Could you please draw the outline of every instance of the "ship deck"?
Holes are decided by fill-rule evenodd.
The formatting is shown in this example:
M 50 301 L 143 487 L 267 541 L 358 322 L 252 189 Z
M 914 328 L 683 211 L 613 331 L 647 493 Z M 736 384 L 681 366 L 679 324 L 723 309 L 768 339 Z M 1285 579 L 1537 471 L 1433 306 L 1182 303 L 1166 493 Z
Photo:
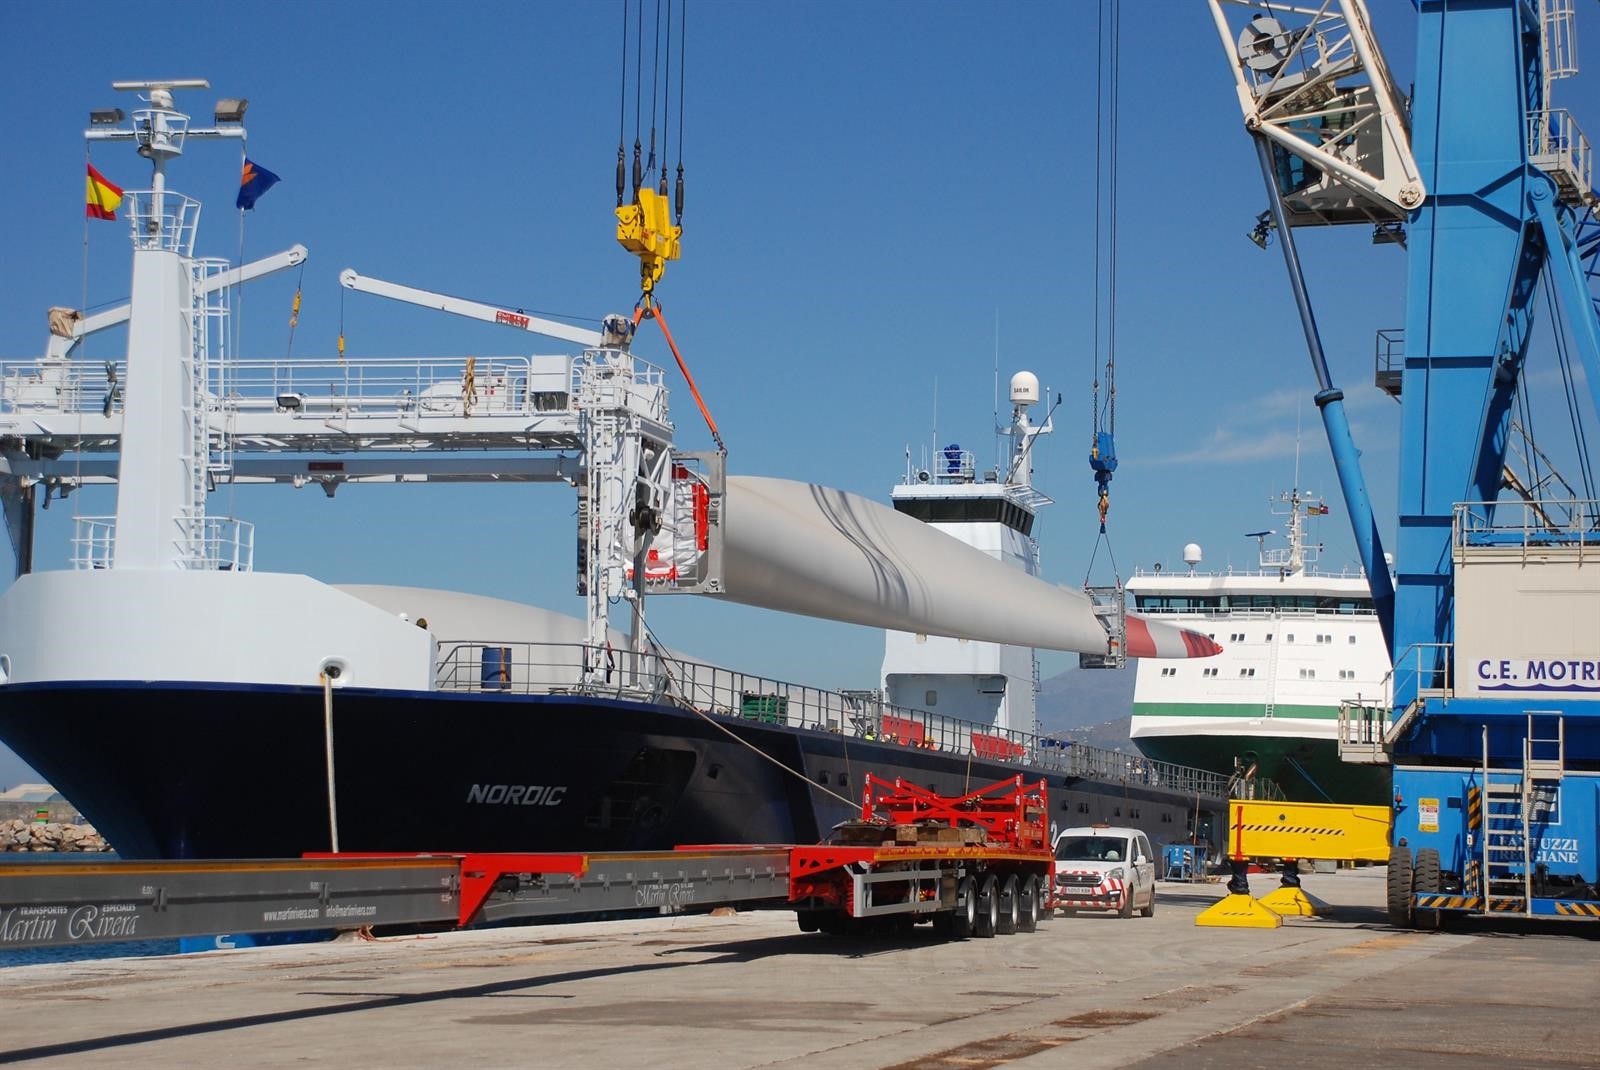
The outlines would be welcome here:
M 1287 919 L 1280 930 L 1197 929 L 1192 918 L 1222 894 L 1220 885 L 1163 884 L 1153 919 L 1089 915 L 1051 920 L 1036 935 L 940 944 L 923 929 L 904 939 L 852 941 L 799 933 L 789 912 L 685 916 L 463 932 L 428 937 L 217 952 L 196 956 L 41 964 L 0 970 L 0 1061 L 33 1060 L 30 1065 L 152 1067 L 230 1063 L 277 1067 L 311 1060 L 357 1066 L 521 1065 L 534 1050 L 545 1065 L 808 1067 L 971 1067 L 1263 1066 L 1268 1065 L 1339 1067 L 1384 1061 L 1417 1068 L 1456 1067 L 1467 1061 L 1516 1066 L 1588 1064 L 1597 1040 L 1589 1009 L 1600 999 L 1590 943 L 1568 930 L 1523 930 L 1513 957 L 1498 942 L 1460 933 L 1395 932 L 1383 924 L 1384 869 L 1306 876 L 1306 889 L 1341 908 L 1329 919 Z M 1276 885 L 1273 877 L 1256 877 L 1257 895 Z

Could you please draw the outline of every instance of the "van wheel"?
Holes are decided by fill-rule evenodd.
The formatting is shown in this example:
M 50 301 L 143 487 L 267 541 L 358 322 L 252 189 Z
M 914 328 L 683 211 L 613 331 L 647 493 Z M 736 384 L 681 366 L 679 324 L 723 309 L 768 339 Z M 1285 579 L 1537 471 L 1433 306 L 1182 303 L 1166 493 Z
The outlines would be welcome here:
M 1117 915 L 1120 918 L 1131 918 L 1133 913 L 1133 901 L 1134 895 L 1131 883 L 1125 886 L 1121 905 Z
M 977 907 L 978 889 L 972 877 L 962 877 L 957 889 L 957 905 L 951 917 L 950 936 L 955 939 L 967 939 L 974 935 L 977 922 Z
M 977 916 L 975 922 L 974 935 L 980 938 L 992 938 L 997 934 L 999 922 L 999 888 L 995 877 L 991 874 L 982 879 L 976 899 Z
M 1156 888 L 1152 885 L 1148 902 L 1146 906 L 1140 911 L 1142 917 L 1148 918 L 1153 917 L 1155 910 L 1156 892 Z
M 1031 933 L 1036 931 L 1040 916 L 1039 885 L 1037 878 L 1029 875 L 1023 883 L 1018 901 L 1017 932 Z

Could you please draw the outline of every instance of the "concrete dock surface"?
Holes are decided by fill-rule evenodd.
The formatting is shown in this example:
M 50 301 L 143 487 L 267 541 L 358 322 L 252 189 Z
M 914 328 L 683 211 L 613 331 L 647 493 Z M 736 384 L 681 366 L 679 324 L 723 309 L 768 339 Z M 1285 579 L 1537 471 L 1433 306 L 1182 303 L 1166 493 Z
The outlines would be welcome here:
M 32 965 L 0 970 L 0 1062 L 81 1067 L 259 1066 L 422 1067 L 793 1067 L 860 1068 L 1227 1067 L 1532 1067 L 1600 1065 L 1600 979 L 1593 926 L 1399 933 L 1383 921 L 1383 868 L 1306 876 L 1306 889 L 1338 908 L 1329 918 L 1288 920 L 1278 929 L 1200 929 L 1193 917 L 1223 894 L 1220 885 L 1163 884 L 1153 919 L 1080 915 L 1050 920 L 1036 934 L 943 943 L 921 926 L 909 937 L 855 940 L 801 934 L 786 911 L 566 924 L 149 958 Z M 1276 878 L 1256 877 L 1257 895 L 1276 886 Z

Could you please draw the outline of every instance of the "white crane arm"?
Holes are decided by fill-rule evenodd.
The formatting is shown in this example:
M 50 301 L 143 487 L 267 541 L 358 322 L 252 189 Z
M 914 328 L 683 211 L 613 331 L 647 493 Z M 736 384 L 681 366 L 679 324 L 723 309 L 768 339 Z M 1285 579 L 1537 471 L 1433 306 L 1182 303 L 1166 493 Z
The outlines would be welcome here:
M 207 294 L 302 264 L 309 257 L 305 245 L 297 244 L 284 251 L 206 278 L 203 288 Z M 87 336 L 126 322 L 130 316 L 130 305 L 124 304 L 78 319 L 71 338 L 52 335 L 47 346 L 45 360 L 64 360 L 76 344 Z
M 340 274 L 341 285 L 354 290 L 487 322 L 504 325 L 590 347 L 597 347 L 602 343 L 599 332 L 473 301 L 427 291 L 360 275 L 352 269 L 347 269 Z

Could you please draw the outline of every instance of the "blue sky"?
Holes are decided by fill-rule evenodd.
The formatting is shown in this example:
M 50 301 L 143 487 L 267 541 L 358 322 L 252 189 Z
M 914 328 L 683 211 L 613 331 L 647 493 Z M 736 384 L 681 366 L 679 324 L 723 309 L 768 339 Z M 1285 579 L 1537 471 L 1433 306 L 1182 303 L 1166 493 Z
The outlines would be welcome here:
M 1037 448 L 1038 484 L 1058 500 L 1038 527 L 1048 579 L 1080 584 L 1097 535 L 1089 445 L 1094 253 L 1095 7 L 1091 3 L 694 3 L 689 8 L 684 252 L 660 291 L 670 322 L 728 443 L 730 471 L 807 479 L 886 499 L 910 446 L 932 443 L 936 383 L 939 439 L 989 451 L 996 316 L 1002 380 L 1026 367 L 1063 398 L 1054 437 Z M 47 306 L 82 302 L 82 128 L 88 108 L 119 104 L 112 79 L 207 76 L 215 89 L 184 98 L 202 116 L 215 96 L 249 96 L 250 156 L 283 177 L 246 221 L 246 260 L 302 241 L 311 248 L 295 355 L 332 356 L 340 325 L 342 268 L 500 304 L 591 317 L 632 306 L 637 266 L 612 240 L 620 4 L 171 3 L 150 33 L 119 24 L 55 49 L 59 8 L 21 4 L 8 9 L 4 77 L 23 136 L 7 138 L 0 181 L 12 254 L 0 262 L 0 357 L 29 358 L 43 350 Z M 1253 565 L 1255 546 L 1241 534 L 1267 525 L 1266 498 L 1294 478 L 1297 422 L 1302 423 L 1301 485 L 1329 496 L 1334 511 L 1317 532 L 1332 567 L 1356 559 L 1311 395 L 1312 381 L 1278 251 L 1260 252 L 1243 237 L 1265 201 L 1224 58 L 1203 2 L 1128 0 L 1122 62 L 1117 447 L 1111 533 L 1121 571 L 1178 560 L 1185 541 L 1201 542 L 1211 565 Z M 542 487 L 343 488 L 332 502 L 313 489 L 245 488 L 220 495 L 256 527 L 258 569 L 307 572 L 326 581 L 409 583 L 472 590 L 574 611 L 572 493 Z M 1374 330 L 1403 322 L 1404 254 L 1351 229 L 1300 235 L 1335 377 L 1344 386 L 1378 513 L 1392 532 L 1398 407 L 1371 387 Z M 871 686 L 883 648 L 875 631 L 684 599 L 656 599 L 652 622 L 672 646 L 752 671 L 829 686 Z M 350 356 L 503 355 L 530 351 L 527 335 L 351 294 L 342 310 Z M 202 252 L 238 255 L 234 148 L 193 145 L 170 185 L 207 202 Z M 284 356 L 295 276 L 254 283 L 242 308 L 245 356 Z M 126 297 L 128 240 L 122 223 L 90 226 L 88 304 Z M 110 512 L 109 497 L 88 492 L 52 507 L 39 530 L 40 567 L 65 564 L 71 515 Z M 1412 69 L 1412 5 L 1376 0 L 1377 27 L 1402 85 Z M 127 148 L 99 147 L 94 163 L 115 182 L 138 189 L 147 171 Z M 685 389 L 674 405 L 681 446 L 710 443 Z M 1561 85 L 1561 102 L 1582 111 L 1596 96 L 1592 77 Z M 120 356 L 120 336 L 90 342 L 90 358 Z M 670 365 L 660 340 L 647 335 L 640 352 Z

